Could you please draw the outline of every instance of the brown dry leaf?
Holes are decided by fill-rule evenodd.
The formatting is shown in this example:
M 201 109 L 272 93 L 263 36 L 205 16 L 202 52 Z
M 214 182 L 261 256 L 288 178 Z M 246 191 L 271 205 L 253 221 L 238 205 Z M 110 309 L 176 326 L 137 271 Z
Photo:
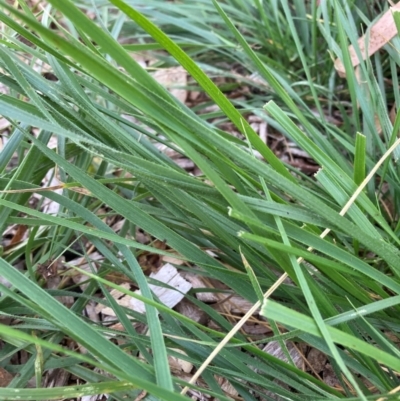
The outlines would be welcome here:
M 45 288 L 57 290 L 63 287 L 63 283 L 65 283 L 64 276 L 65 271 L 64 258 L 62 257 L 55 260 L 50 260 L 43 264 L 38 264 L 37 269 L 38 273 L 41 274 L 43 280 Z M 55 298 L 61 303 L 68 308 L 72 306 L 74 302 L 74 298 L 72 296 L 68 296 L 56 296 Z M 68 282 L 70 277 L 67 277 Z
M 222 295 L 217 305 L 215 305 L 215 309 L 223 313 L 236 314 L 244 315 L 253 307 L 252 303 L 237 295 L 230 296 Z M 253 315 L 259 313 L 258 309 Z
M 234 398 L 238 396 L 238 392 L 236 390 L 230 383 L 226 378 L 219 376 L 213 376 L 216 378 L 219 385 L 224 392 L 229 396 Z
M 38 263 L 37 266 L 37 273 L 41 275 L 42 276 L 44 280 L 46 280 L 50 278 L 55 277 L 58 275 L 58 270 L 59 264 L 61 267 L 61 265 L 58 260 L 54 260 L 50 259 L 45 263 Z
M 290 356 L 293 362 L 299 369 L 304 370 L 304 356 L 301 351 L 291 342 L 286 342 L 286 346 Z M 281 360 L 288 362 L 286 355 L 282 349 L 280 343 L 277 341 L 270 341 L 263 349 L 263 351 Z
M 160 267 L 162 259 L 161 256 L 153 252 L 145 251 L 139 256 L 138 261 L 143 271 L 150 273 L 156 271 Z M 167 248 L 166 242 L 157 240 L 151 243 L 154 248 L 162 250 L 166 250 Z
M 247 335 L 256 336 L 262 336 L 265 338 L 266 335 L 272 333 L 272 330 L 266 322 L 249 319 L 242 327 L 243 332 Z
M 186 299 L 182 299 L 182 300 L 176 307 L 176 311 L 196 322 L 202 324 L 206 324 L 208 319 L 208 315 L 201 309 L 196 305 Z
M 340 389 L 342 388 L 340 382 L 337 377 L 331 365 L 332 364 L 327 363 L 325 367 L 323 373 L 323 381 L 328 385 L 331 387 L 335 388 Z
M 153 78 L 168 89 L 172 95 L 174 95 L 177 99 L 183 103 L 186 101 L 187 95 L 187 90 L 181 88 L 187 86 L 187 73 L 185 69 L 181 66 L 180 66 L 157 70 L 153 75 Z
M 384 14 L 381 17 L 376 23 L 369 28 L 369 32 L 358 39 L 358 45 L 360 49 L 363 60 L 371 56 L 389 42 L 397 33 L 396 26 L 392 14 L 396 11 L 400 11 L 400 3 L 398 3 L 393 6 Z M 340 76 L 345 78 L 346 74 L 343 62 L 339 58 L 335 60 L 334 66 Z M 353 68 L 360 64 L 360 61 L 353 46 L 349 45 L 349 51 Z
M 71 375 L 70 373 L 63 369 L 58 368 L 54 369 L 51 369 L 47 371 L 43 378 L 42 388 L 51 388 L 64 386 L 68 384 L 68 381 Z
M 228 287 L 219 281 L 214 279 L 210 279 L 202 277 L 197 274 L 190 272 L 183 272 L 183 277 L 191 283 L 192 287 L 197 289 L 204 288 L 204 292 L 196 292 L 196 297 L 201 301 L 207 303 L 216 303 L 222 300 L 226 297 L 226 294 L 221 294 L 211 290 L 213 289 L 217 289 L 221 292 L 227 291 Z M 210 291 L 206 290 L 210 287 Z
M 398 346 L 400 346 L 400 339 L 397 334 L 394 333 L 386 330 L 382 333 L 387 336 L 389 340 L 396 344 Z
M 327 358 L 325 354 L 318 350 L 314 348 L 312 348 L 308 354 L 307 357 L 308 364 L 315 374 L 319 374 L 319 372 L 323 371 L 324 368 L 327 362 Z
M 12 246 L 19 243 L 20 242 L 27 237 L 26 236 L 26 235 L 28 227 L 25 225 L 18 225 L 17 228 L 16 232 L 14 233 L 13 237 L 10 242 L 9 246 Z
M 165 263 L 170 263 L 174 265 L 182 265 L 186 263 L 185 260 L 177 258 L 174 255 L 176 254 L 172 253 L 170 254 L 172 255 L 165 255 L 161 256 L 162 261 Z
M 12 380 L 13 379 L 13 375 L 6 370 L 4 368 L 0 367 L 0 387 L 7 387 Z
M 105 275 L 105 279 L 112 282 L 113 283 L 119 285 L 130 282 L 131 280 L 124 274 L 120 272 L 116 271 L 113 271 Z
M 178 372 L 182 371 L 185 373 L 190 373 L 193 368 L 193 364 L 182 359 L 176 358 L 178 357 L 168 356 L 168 359 L 171 370 Z M 187 356 L 187 354 L 183 351 L 179 349 L 174 348 L 172 349 L 176 352 Z
M 129 298 L 131 297 L 125 296 L 125 294 L 117 289 L 113 289 L 110 291 L 110 295 L 116 300 L 119 305 L 129 308 Z M 116 316 L 114 311 L 113 309 L 109 307 L 105 307 L 101 304 L 98 304 L 95 308 L 95 312 L 98 313 L 102 312 L 104 315 L 111 316 Z M 124 283 L 120 285 L 123 289 L 129 290 L 130 288 L 130 284 L 128 283 Z

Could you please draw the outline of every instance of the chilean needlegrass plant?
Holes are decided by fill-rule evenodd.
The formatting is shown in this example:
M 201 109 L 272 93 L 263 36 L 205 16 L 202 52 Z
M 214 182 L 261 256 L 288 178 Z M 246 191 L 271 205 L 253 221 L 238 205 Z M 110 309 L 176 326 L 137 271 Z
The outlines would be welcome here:
M 140 398 L 182 401 L 189 387 L 222 400 L 230 398 L 221 389 L 215 376 L 225 377 L 243 399 L 333 400 L 395 399 L 400 385 L 399 331 L 400 275 L 398 208 L 398 151 L 396 140 L 400 119 L 390 120 L 387 108 L 399 105 L 397 37 L 387 51 L 361 63 L 359 82 L 348 58 L 347 48 L 370 23 L 374 2 L 314 1 L 187 1 L 177 4 L 157 0 L 145 6 L 119 0 L 73 3 L 68 0 L 50 0 L 41 8 L 32 10 L 21 0 L 19 9 L 1 0 L 2 39 L 0 50 L 1 83 L 6 93 L 0 97 L 0 111 L 13 127 L 0 155 L 0 224 L 3 233 L 11 225 L 28 225 L 29 239 L 3 249 L 0 274 L 11 286 L 1 284 L 0 313 L 16 324 L 0 326 L 0 367 L 16 374 L 7 388 L 0 388 L 1 400 L 59 400 L 106 393 L 116 400 Z M 277 335 L 261 341 L 300 341 L 326 354 L 340 385 L 333 387 L 289 361 L 283 361 L 262 350 L 227 319 L 189 293 L 186 297 L 197 304 L 222 330 L 212 330 L 160 304 L 150 291 L 148 280 L 136 258 L 144 251 L 165 255 L 169 252 L 132 240 L 136 227 L 165 243 L 200 274 L 222 281 L 234 292 L 258 306 L 268 297 L 261 311 Z M 177 101 L 126 52 L 152 50 L 159 67 L 182 64 L 198 86 L 243 135 L 243 141 L 225 133 Z M 86 274 L 88 285 L 79 293 L 70 288 L 46 289 L 37 273 L 39 266 L 59 258 L 76 242 L 84 241 L 105 256 L 98 270 L 83 246 L 81 253 L 92 267 L 92 274 L 70 265 L 71 271 Z M 314 179 L 291 171 L 260 139 L 244 118 L 250 110 L 309 154 L 322 167 Z M 248 102 L 231 103 L 203 72 L 230 74 L 220 66 L 236 62 L 246 74 L 256 74 L 266 83 L 258 92 L 250 91 Z M 139 297 L 105 278 L 112 271 L 122 273 L 140 287 L 147 314 L 141 315 L 118 305 L 109 293 L 111 288 Z M 88 319 L 83 312 L 89 300 L 111 306 L 125 331 L 116 331 Z M 163 142 L 194 162 L 204 175 L 192 177 L 156 148 L 156 142 Z M 169 370 L 168 354 L 192 362 L 201 376 L 201 382 L 189 383 Z M 84 384 L 44 389 L 42 378 L 50 369 L 66 370 Z M 61 182 L 62 193 L 40 188 L 42 180 L 54 168 Z M 108 215 L 119 215 L 126 223 L 118 235 L 104 221 L 104 204 Z M 348 79 L 338 81 L 331 57 L 343 59 Z M 41 204 L 50 201 L 61 205 L 57 216 L 43 212 Z M 131 321 L 141 322 L 149 326 L 149 336 L 136 332 Z M 74 304 L 68 309 L 55 297 L 73 295 Z M 46 66 L 57 78 L 56 83 L 45 78 L 41 73 Z M 29 202 L 34 191 L 44 197 L 37 207 Z M 331 112 L 343 120 L 341 127 L 328 122 Z M 46 146 L 54 135 L 57 139 L 56 149 Z M 84 14 L 94 8 L 95 22 Z M 22 351 L 25 356 L 20 365 L 14 362 Z M 264 156 L 265 162 L 255 158 L 253 150 Z M 122 46 L 124 37 L 137 41 Z M 253 85 L 247 77 L 239 84 Z M 120 339 L 119 346 L 109 338 Z

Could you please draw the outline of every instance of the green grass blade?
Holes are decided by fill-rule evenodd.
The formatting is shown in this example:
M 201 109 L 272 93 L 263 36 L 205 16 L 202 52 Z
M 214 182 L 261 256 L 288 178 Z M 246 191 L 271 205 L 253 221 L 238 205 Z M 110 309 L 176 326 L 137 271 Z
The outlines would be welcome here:
M 262 314 L 267 317 L 282 323 L 290 327 L 299 329 L 314 336 L 321 337 L 321 334 L 317 325 L 312 318 L 297 312 L 270 300 L 266 300 L 262 309 Z M 334 342 L 361 353 L 367 355 L 393 369 L 398 370 L 400 367 L 400 362 L 398 358 L 380 350 L 369 344 L 337 329 L 332 327 L 326 326 L 327 329 Z
M 365 177 L 366 155 L 366 137 L 358 132 L 356 138 L 355 154 L 354 165 L 354 173 L 353 178 L 356 185 L 360 185 Z
M 259 151 L 275 170 L 279 172 L 288 179 L 293 180 L 291 176 L 281 162 L 260 139 L 247 122 L 219 90 L 215 85 L 182 49 L 171 40 L 164 33 L 141 14 L 120 0 L 112 0 L 113 3 L 129 17 L 145 29 L 159 43 L 186 69 L 208 94 L 221 108 L 236 126 L 241 131 L 247 136 L 254 147 Z

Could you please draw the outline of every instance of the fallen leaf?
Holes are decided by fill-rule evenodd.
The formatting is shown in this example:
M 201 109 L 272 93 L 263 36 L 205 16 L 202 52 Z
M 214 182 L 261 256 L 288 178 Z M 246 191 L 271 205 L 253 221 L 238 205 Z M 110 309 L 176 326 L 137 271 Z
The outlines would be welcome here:
M 172 288 L 163 287 L 152 284 L 148 285 L 156 297 L 166 306 L 172 308 L 178 304 L 183 299 L 185 294 L 192 288 L 192 285 L 181 276 L 175 267 L 170 264 L 166 264 L 158 270 L 158 272 L 150 274 L 150 277 L 162 283 L 168 284 L 167 285 Z M 126 307 L 141 313 L 145 313 L 145 304 L 141 301 L 128 295 L 124 295 L 119 291 L 113 289 L 110 293 L 119 305 Z M 101 312 L 105 315 L 111 316 L 115 316 L 114 311 L 110 308 L 99 305 L 95 308 L 97 312 Z M 130 284 L 123 284 L 123 288 L 128 288 Z M 134 293 L 141 294 L 140 290 L 138 290 Z
M 182 371 L 186 373 L 190 373 L 193 368 L 193 364 L 177 357 L 169 356 L 168 357 L 169 364 L 172 370 L 177 371 Z M 187 356 L 187 354 L 183 351 L 179 349 L 173 348 L 174 352 L 180 353 Z
M 187 73 L 185 69 L 180 66 L 157 70 L 153 75 L 153 78 L 157 80 L 161 84 L 169 90 L 171 94 L 175 96 L 179 100 L 183 103 L 186 101 L 187 95 L 187 89 L 181 89 L 187 85 Z
M 172 288 L 161 287 L 151 284 L 149 286 L 152 291 L 165 306 L 172 308 L 183 299 L 185 294 L 192 288 L 191 284 L 182 277 L 174 266 L 170 264 L 165 264 L 158 272 L 150 274 L 150 278 L 152 278 L 166 284 Z M 130 301 L 131 309 L 141 313 L 145 313 L 145 306 L 143 302 L 131 297 Z M 140 290 L 135 292 L 140 294 Z
M 390 8 L 387 12 L 383 14 L 379 20 L 369 28 L 369 32 L 358 39 L 358 45 L 361 52 L 362 60 L 364 60 L 368 57 L 370 57 L 384 46 L 397 34 L 397 30 L 393 16 L 393 12 L 400 11 L 400 3 L 398 3 Z M 352 66 L 355 67 L 361 63 L 354 47 L 350 44 L 349 50 Z M 334 65 L 340 77 L 345 77 L 346 75 L 345 68 L 343 62 L 338 58 L 336 58 Z
M 4 368 L 0 367 L 0 387 L 7 387 L 12 380 L 13 379 L 13 375 L 6 370 Z

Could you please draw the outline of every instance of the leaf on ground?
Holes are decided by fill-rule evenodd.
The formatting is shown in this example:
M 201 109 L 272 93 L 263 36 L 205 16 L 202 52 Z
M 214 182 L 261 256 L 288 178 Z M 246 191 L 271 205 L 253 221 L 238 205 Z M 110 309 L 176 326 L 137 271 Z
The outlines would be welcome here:
M 381 17 L 369 30 L 367 33 L 358 39 L 358 45 L 361 52 L 362 59 L 364 60 L 368 57 L 370 57 L 384 46 L 397 34 L 397 30 L 393 16 L 393 11 L 400 11 L 400 3 L 393 6 L 385 13 Z M 353 68 L 359 65 L 361 61 L 353 45 L 349 45 L 349 51 Z M 344 78 L 346 74 L 345 68 L 343 62 L 338 57 L 335 61 L 334 66 L 340 77 Z
M 193 368 L 193 364 L 189 362 L 179 358 L 171 356 L 168 357 L 168 358 L 171 369 L 171 370 L 176 371 L 181 371 L 185 373 L 190 373 Z M 173 350 L 178 353 L 180 353 L 184 355 L 188 355 L 183 351 L 179 349 L 175 348 Z
M 196 322 L 204 325 L 205 324 L 207 323 L 208 317 L 204 310 L 203 310 L 193 303 L 186 299 L 182 299 L 182 300 L 176 307 L 176 311 Z
M 6 370 L 4 368 L 0 367 L 0 387 L 7 387 L 12 380 L 13 379 L 13 375 Z
M 243 315 L 247 313 L 252 307 L 254 304 L 237 295 L 232 295 L 234 296 L 223 294 L 225 295 L 220 296 L 220 299 L 215 309 L 222 313 L 236 314 Z M 255 310 L 254 314 L 258 314 L 260 312 Z
M 185 68 L 178 66 L 174 67 L 157 70 L 153 75 L 153 78 L 157 80 L 161 84 L 167 88 L 170 92 L 174 96 L 183 103 L 184 103 L 187 97 L 187 90 L 183 88 L 187 85 L 187 74 Z
M 226 395 L 231 396 L 229 397 L 235 398 L 239 395 L 237 391 L 227 379 L 221 376 L 215 376 L 219 385 Z
M 152 284 L 148 285 L 156 297 L 165 305 L 172 308 L 178 304 L 183 299 L 184 295 L 192 288 L 191 284 L 182 277 L 174 266 L 170 264 L 165 264 L 158 272 L 149 274 L 151 278 L 165 284 L 172 288 L 163 287 Z M 145 305 L 143 302 L 131 297 L 127 295 L 121 297 L 123 294 L 113 289 L 110 293 L 116 300 L 119 305 L 126 307 L 141 313 L 145 313 Z M 97 312 L 101 312 L 105 315 L 111 316 L 115 316 L 115 312 L 110 308 L 99 305 L 96 309 Z M 123 287 L 128 288 L 130 284 L 124 284 Z M 138 290 L 134 293 L 141 294 L 140 290 Z

